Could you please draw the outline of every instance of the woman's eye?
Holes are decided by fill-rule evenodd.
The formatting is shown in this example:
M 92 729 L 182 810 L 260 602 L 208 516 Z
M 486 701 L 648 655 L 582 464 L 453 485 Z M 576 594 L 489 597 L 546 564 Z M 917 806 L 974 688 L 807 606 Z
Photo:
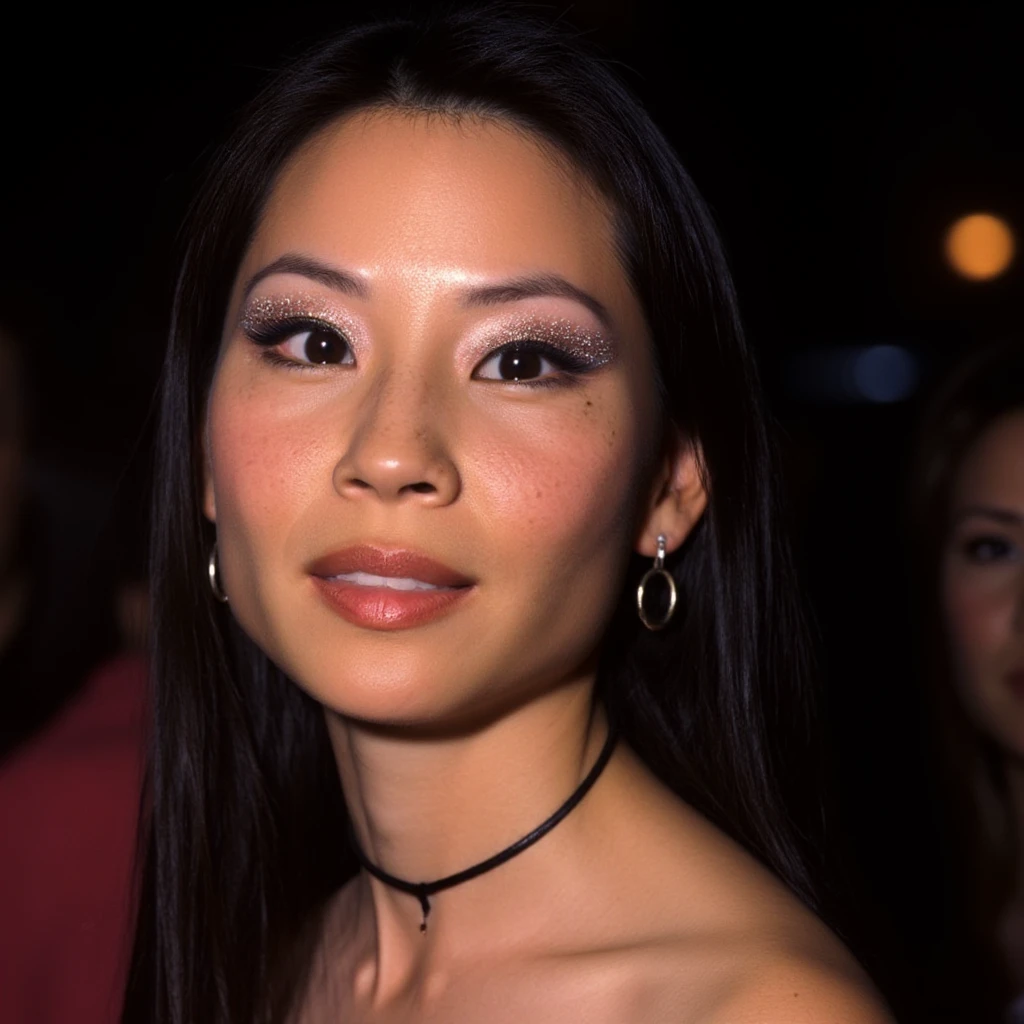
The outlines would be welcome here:
M 970 561 L 981 564 L 1005 561 L 1013 557 L 1017 552 L 1014 544 L 1009 539 L 993 535 L 988 535 L 971 538 L 963 544 L 963 551 Z
M 318 365 L 354 363 L 354 356 L 348 341 L 332 329 L 322 326 L 314 326 L 293 333 L 277 347 L 294 361 Z
M 564 368 L 556 365 L 554 359 L 547 356 L 536 347 L 525 345 L 513 345 L 504 348 L 494 353 L 481 363 L 473 375 L 481 379 L 505 381 L 530 381 L 551 376 Z

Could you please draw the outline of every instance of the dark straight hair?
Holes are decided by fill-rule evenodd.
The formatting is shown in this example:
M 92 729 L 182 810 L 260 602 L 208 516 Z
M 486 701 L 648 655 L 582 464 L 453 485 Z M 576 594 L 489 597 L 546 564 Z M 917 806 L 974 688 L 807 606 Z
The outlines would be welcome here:
M 205 571 L 214 534 L 201 513 L 201 439 L 206 403 L 232 281 L 279 171 L 302 143 L 347 113 L 376 108 L 444 116 L 499 119 L 548 142 L 606 198 L 615 216 L 619 257 L 643 308 L 656 353 L 663 414 L 699 445 L 711 500 L 706 514 L 671 563 L 682 605 L 669 630 L 650 635 L 638 622 L 633 595 L 644 562 L 634 556 L 619 608 L 605 638 L 597 689 L 625 737 L 668 786 L 750 850 L 813 907 L 816 893 L 803 840 L 817 821 L 816 773 L 796 763 L 809 733 L 808 644 L 787 546 L 780 534 L 777 473 L 754 365 L 743 339 L 731 279 L 711 218 L 676 155 L 637 101 L 579 39 L 543 21 L 489 8 L 372 24 L 315 47 L 264 89 L 220 153 L 191 218 L 164 369 L 152 546 L 154 610 L 154 724 L 138 924 L 124 1014 L 126 1021 L 276 1021 L 284 1018 L 302 983 L 321 907 L 356 868 L 346 841 L 346 814 L 320 708 L 273 665 L 210 594 Z

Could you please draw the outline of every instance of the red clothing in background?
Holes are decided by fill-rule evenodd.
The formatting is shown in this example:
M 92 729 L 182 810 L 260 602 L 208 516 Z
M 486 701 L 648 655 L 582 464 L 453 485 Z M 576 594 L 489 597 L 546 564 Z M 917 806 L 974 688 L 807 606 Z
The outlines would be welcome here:
M 66 708 L 42 731 L 0 766 L 0 1024 L 96 1024 L 118 1020 L 129 950 L 131 885 L 142 765 L 145 664 L 141 657 L 126 654 L 101 667 Z

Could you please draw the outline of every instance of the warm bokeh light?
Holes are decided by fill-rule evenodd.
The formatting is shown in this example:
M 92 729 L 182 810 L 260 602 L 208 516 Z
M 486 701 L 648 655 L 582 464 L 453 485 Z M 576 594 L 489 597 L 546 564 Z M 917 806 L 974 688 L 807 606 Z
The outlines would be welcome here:
M 954 270 L 963 277 L 976 281 L 987 280 L 998 276 L 1006 270 L 1014 257 L 1015 243 L 1013 233 L 1007 223 L 999 217 L 985 213 L 976 213 L 959 218 L 950 228 L 946 237 L 946 255 Z

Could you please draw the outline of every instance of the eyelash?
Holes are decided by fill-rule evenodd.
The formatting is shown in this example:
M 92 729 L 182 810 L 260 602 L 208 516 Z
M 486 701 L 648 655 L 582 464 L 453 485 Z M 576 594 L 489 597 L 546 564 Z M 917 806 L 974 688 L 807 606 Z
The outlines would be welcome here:
M 305 362 L 284 356 L 273 350 L 297 335 L 314 331 L 323 331 L 332 335 L 340 341 L 352 352 L 351 344 L 346 336 L 335 327 L 328 323 L 314 318 L 295 318 L 247 328 L 246 333 L 250 340 L 262 349 L 261 354 L 264 359 L 273 365 L 289 369 L 304 371 L 338 364 Z
M 964 554 L 971 562 L 981 565 L 991 564 L 995 562 L 1006 562 L 1019 555 L 1013 542 L 1002 536 L 991 534 L 987 534 L 970 538 L 961 544 L 961 549 Z M 993 555 L 990 550 L 996 548 L 999 552 Z M 989 554 L 982 554 L 983 549 L 989 549 Z
M 598 365 L 547 342 L 526 337 L 508 342 L 492 350 L 474 368 L 474 379 L 491 381 L 519 387 L 562 387 L 574 385 L 586 374 L 598 368 Z M 245 329 L 252 342 L 262 349 L 261 355 L 270 364 L 291 370 L 306 371 L 350 363 L 317 363 L 300 361 L 282 355 L 274 349 L 299 334 L 316 330 L 327 331 L 346 345 L 351 353 L 351 344 L 342 332 L 328 323 L 314 318 L 296 318 Z M 541 377 L 522 380 L 478 377 L 477 372 L 482 366 L 511 352 L 535 354 L 553 365 L 555 373 Z
M 491 351 L 479 362 L 474 370 L 474 379 L 490 381 L 520 387 L 563 387 L 573 385 L 596 367 L 587 360 L 549 343 L 527 337 L 508 342 Z M 477 373 L 481 367 L 510 353 L 534 354 L 552 364 L 555 372 L 542 377 L 529 378 L 522 380 L 478 377 Z

